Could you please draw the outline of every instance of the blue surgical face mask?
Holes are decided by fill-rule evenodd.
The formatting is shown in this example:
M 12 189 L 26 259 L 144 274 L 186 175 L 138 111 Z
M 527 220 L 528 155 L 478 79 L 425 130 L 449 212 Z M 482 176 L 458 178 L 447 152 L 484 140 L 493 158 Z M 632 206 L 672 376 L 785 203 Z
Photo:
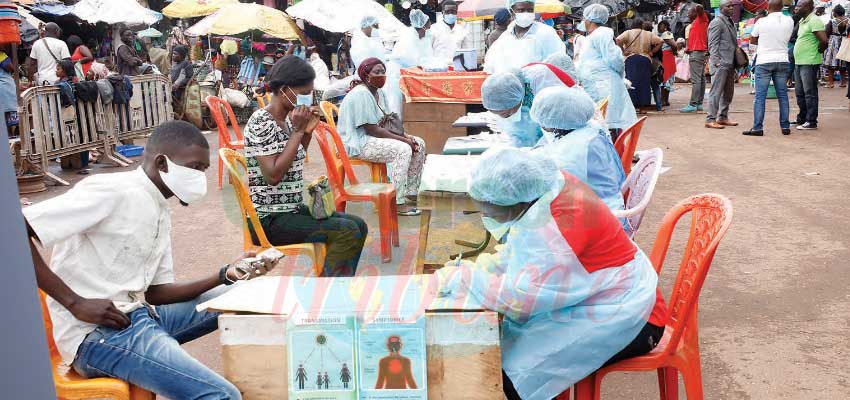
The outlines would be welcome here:
M 510 221 L 502 223 L 490 217 L 482 216 L 482 222 L 486 230 L 490 232 L 497 241 L 501 241 L 505 236 L 508 232 L 515 221 Z
M 451 25 L 455 24 L 457 20 L 457 16 L 454 14 L 444 14 L 443 17 L 444 22 L 447 24 Z
M 370 37 L 374 39 L 379 38 L 380 38 L 380 30 L 377 28 L 372 28 L 371 32 Z
M 312 106 L 313 102 L 313 93 L 307 94 L 298 94 L 294 92 L 291 88 L 287 88 L 292 94 L 296 96 L 296 102 L 292 105 L 296 107 L 299 106 L 308 106 L 306 107 Z

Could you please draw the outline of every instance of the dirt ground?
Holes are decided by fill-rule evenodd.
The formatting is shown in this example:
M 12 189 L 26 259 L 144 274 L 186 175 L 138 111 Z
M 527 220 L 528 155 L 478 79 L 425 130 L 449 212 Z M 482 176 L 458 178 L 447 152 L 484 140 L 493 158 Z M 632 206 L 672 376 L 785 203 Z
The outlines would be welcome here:
M 816 131 L 793 131 L 790 136 L 781 136 L 778 125 L 778 105 L 769 99 L 765 137 L 744 137 L 740 133 L 752 123 L 752 97 L 747 86 L 738 86 L 730 117 L 742 126 L 713 131 L 703 127 L 704 114 L 686 115 L 675 111 L 686 103 L 691 87 L 682 84 L 672 96 L 670 111 L 650 116 L 643 130 L 638 149 L 661 147 L 668 170 L 660 179 L 651 205 L 636 240 L 647 253 L 651 248 L 659 221 L 674 204 L 693 194 L 716 192 L 731 198 L 735 209 L 733 225 L 720 246 L 702 292 L 699 313 L 703 381 L 707 399 L 850 399 L 850 374 L 848 368 L 850 317 L 850 275 L 847 270 L 850 209 L 846 200 L 850 190 L 850 178 L 843 170 L 850 158 L 850 119 L 844 89 L 821 89 L 820 129 Z M 215 164 L 207 173 L 210 185 L 209 195 L 198 204 L 185 208 L 172 201 L 174 262 L 178 279 L 192 279 L 218 272 L 218 267 L 240 255 L 242 236 L 231 188 L 217 189 Z M 418 218 L 402 217 L 402 247 L 395 250 L 393 264 L 381 264 L 376 241 L 377 225 L 371 206 L 351 205 L 348 210 L 369 220 L 370 227 L 369 247 L 361 263 L 361 270 L 390 274 L 409 273 L 417 250 Z M 483 234 L 476 216 L 439 215 L 432 225 L 428 259 L 443 262 L 448 253 L 460 249 L 451 243 L 455 238 L 478 239 Z M 657 382 L 654 374 L 613 374 L 604 381 L 605 399 L 634 399 L 657 398 Z M 189 352 L 217 371 L 221 371 L 218 335 L 214 334 L 186 345 Z M 687 228 L 677 232 L 661 278 L 664 295 L 669 295 Z M 310 150 L 311 160 L 306 169 L 307 180 L 324 173 L 324 165 L 314 142 Z M 47 192 L 26 197 L 33 202 L 64 192 L 67 188 L 51 186 Z M 119 169 L 97 165 L 93 173 L 109 172 Z M 83 175 L 62 174 L 75 182 Z M 215 149 L 216 134 L 207 134 Z M 792 98 L 792 119 L 796 112 L 796 101 Z

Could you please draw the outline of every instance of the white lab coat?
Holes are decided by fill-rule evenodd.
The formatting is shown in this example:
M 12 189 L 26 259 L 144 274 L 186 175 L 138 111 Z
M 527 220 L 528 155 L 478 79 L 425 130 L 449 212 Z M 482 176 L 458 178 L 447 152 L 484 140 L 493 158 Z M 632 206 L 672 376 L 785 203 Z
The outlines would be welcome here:
M 521 39 L 514 34 L 515 23 L 511 22 L 507 29 L 491 47 L 485 57 L 484 71 L 491 74 L 514 71 L 532 62 L 542 62 L 551 55 L 561 53 L 566 54 L 566 47 L 553 28 L 542 23 L 535 22 Z
M 363 60 L 372 57 L 374 57 L 386 62 L 386 50 L 381 39 L 367 36 L 359 29 L 353 31 L 352 37 L 350 54 L 352 58 L 355 68 L 359 67 Z
M 452 29 L 442 20 L 441 19 L 430 28 L 435 40 L 434 45 L 434 50 L 435 56 L 447 64 L 452 64 L 457 49 L 470 49 L 474 47 L 472 40 L 471 33 L 467 24 L 458 20 Z

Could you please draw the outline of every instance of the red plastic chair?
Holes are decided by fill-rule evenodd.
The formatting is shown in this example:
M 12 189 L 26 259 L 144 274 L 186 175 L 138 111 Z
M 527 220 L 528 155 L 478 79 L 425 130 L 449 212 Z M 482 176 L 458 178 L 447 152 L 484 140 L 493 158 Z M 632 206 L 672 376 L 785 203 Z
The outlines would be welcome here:
M 661 400 L 678 400 L 678 372 L 682 373 L 688 400 L 703 400 L 698 333 L 698 298 L 716 250 L 732 221 L 733 211 L 731 201 L 723 196 L 715 194 L 703 194 L 690 197 L 673 207 L 662 220 L 650 258 L 657 272 L 661 271 L 675 226 L 682 216 L 691 211 L 690 233 L 669 302 L 670 318 L 663 337 L 657 347 L 649 354 L 621 361 L 600 369 L 576 384 L 576 400 L 598 400 L 601 396 L 601 383 L 606 374 L 617 371 L 632 372 L 657 371 Z
M 631 126 L 622 132 L 618 137 L 614 145 L 617 152 L 621 157 L 622 166 L 626 175 L 630 173 L 632 165 L 632 162 L 641 131 L 647 117 L 645 116 L 639 119 Z
M 219 144 L 219 149 L 226 148 L 237 150 L 244 149 L 244 137 L 231 107 L 225 100 L 214 96 L 208 96 L 206 101 L 219 132 L 218 138 Z M 223 160 L 219 155 L 218 160 L 218 188 L 222 190 L 223 172 Z M 235 135 L 236 139 L 233 141 L 222 111 L 222 106 L 227 114 Z
M 53 337 L 53 327 L 46 303 L 46 294 L 39 289 L 39 295 L 42 311 L 44 324 L 57 398 L 65 400 L 90 399 L 97 398 L 120 400 L 154 400 L 154 394 L 141 388 L 129 384 L 119 379 L 106 377 L 88 379 L 81 376 L 72 369 L 62 364 L 60 356 Z
M 389 183 L 386 165 L 383 163 L 371 162 L 363 160 L 351 159 L 349 160 L 352 165 L 360 165 L 367 166 L 370 170 L 371 179 L 373 183 Z M 339 136 L 335 120 L 335 117 L 339 115 L 339 108 L 335 105 L 327 101 L 321 101 L 320 107 L 325 117 L 327 124 L 336 136 Z
M 380 230 L 381 253 L 383 262 L 390 262 L 392 258 L 391 246 L 399 247 L 399 237 L 398 218 L 396 200 L 396 189 L 393 184 L 381 183 L 359 183 L 344 148 L 340 137 L 325 123 L 319 123 L 314 132 L 326 165 L 331 186 L 334 191 L 337 211 L 344 212 L 348 201 L 359 202 L 373 202 L 378 211 Z M 345 184 L 346 177 L 350 184 Z

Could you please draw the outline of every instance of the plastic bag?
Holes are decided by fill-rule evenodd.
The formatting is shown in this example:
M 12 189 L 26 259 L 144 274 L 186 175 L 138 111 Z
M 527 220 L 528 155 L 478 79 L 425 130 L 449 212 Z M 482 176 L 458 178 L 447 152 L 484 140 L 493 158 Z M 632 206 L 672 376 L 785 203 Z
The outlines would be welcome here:
M 244 108 L 250 106 L 250 101 L 247 96 L 242 92 L 238 90 L 228 88 L 224 88 L 223 92 L 225 100 L 233 107 L 240 108 Z

